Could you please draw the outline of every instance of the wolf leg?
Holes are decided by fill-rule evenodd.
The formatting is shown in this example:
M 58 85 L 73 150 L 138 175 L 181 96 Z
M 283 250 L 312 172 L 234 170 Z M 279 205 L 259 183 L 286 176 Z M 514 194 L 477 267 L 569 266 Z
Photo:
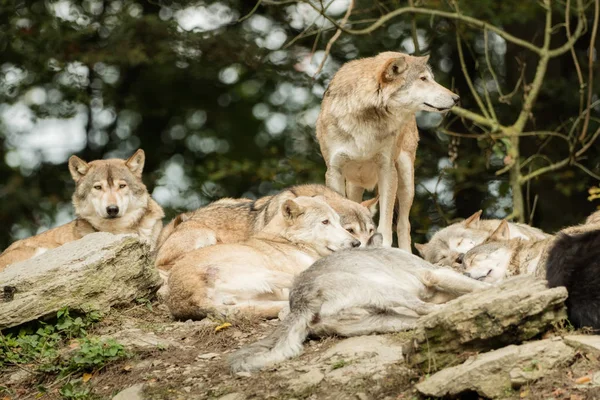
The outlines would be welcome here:
M 398 185 L 397 172 L 393 162 L 382 161 L 385 163 L 380 168 L 379 172 L 378 189 L 379 196 L 380 216 L 378 228 L 378 232 L 383 235 L 383 247 L 391 247 L 392 243 L 392 227 L 393 211 Z
M 397 332 L 412 329 L 416 327 L 417 318 L 405 316 L 396 313 L 392 311 L 387 311 L 383 313 L 371 314 L 354 321 L 342 321 L 334 319 L 328 319 L 312 329 L 318 334 L 335 334 L 347 337 L 365 335 L 376 333 L 380 334 Z
M 428 271 L 421 277 L 421 281 L 428 287 L 434 287 L 439 290 L 459 295 L 473 292 L 474 291 L 484 289 L 491 287 L 489 283 L 484 282 L 465 276 L 450 269 L 444 268 L 439 268 L 439 269 Z
M 355 202 L 360 203 L 362 202 L 364 191 L 365 189 L 348 181 L 346 183 L 346 188 L 347 198 Z
M 411 156 L 406 152 L 402 151 L 396 161 L 397 174 L 398 180 L 397 195 L 399 209 L 396 229 L 398 240 L 398 247 L 411 253 L 411 244 L 409 215 L 412 205 L 414 197 L 414 167 Z

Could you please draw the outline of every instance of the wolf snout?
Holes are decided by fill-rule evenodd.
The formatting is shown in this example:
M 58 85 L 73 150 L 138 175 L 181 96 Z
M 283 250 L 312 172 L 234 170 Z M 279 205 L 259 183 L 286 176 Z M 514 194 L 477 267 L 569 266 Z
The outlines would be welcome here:
M 361 242 L 359 240 L 355 239 L 353 240 L 352 240 L 351 244 L 350 244 L 352 248 L 357 248 L 361 246 Z
M 106 211 L 109 218 L 114 218 L 118 216 L 119 211 L 119 207 L 115 205 L 111 205 L 106 207 Z

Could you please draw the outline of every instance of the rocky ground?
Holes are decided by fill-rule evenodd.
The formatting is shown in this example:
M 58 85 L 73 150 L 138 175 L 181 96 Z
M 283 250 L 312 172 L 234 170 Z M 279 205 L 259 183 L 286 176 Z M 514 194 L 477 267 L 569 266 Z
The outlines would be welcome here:
M 96 323 L 85 327 L 85 338 L 112 339 L 125 347 L 126 355 L 95 368 L 64 370 L 59 374 L 40 371 L 38 359 L 17 363 L 8 360 L 8 333 L 18 329 L 18 313 L 13 298 L 27 306 L 32 316 L 40 306 L 48 313 L 73 304 L 51 303 L 54 293 L 60 298 L 71 299 L 70 289 L 82 293 L 77 285 L 60 284 L 54 285 L 49 271 L 43 272 L 44 295 L 35 295 L 35 280 L 13 270 L 2 284 L 13 289 L 10 296 L 0 300 L 0 309 L 11 309 L 10 318 L 0 317 L 6 327 L 0 336 L 0 400 L 33 399 L 217 399 L 228 400 L 261 399 L 428 399 L 443 397 L 465 398 L 548 399 L 600 399 L 600 336 L 574 331 L 565 322 L 564 300 L 567 295 L 563 288 L 546 289 L 543 282 L 526 278 L 514 280 L 486 291 L 470 294 L 451 302 L 443 309 L 423 318 L 415 332 L 345 338 L 326 338 L 309 340 L 301 356 L 259 373 L 230 374 L 226 361 L 231 352 L 268 334 L 280 321 L 173 321 L 163 303 L 135 298 L 125 286 L 118 291 L 125 296 Z M 105 237 L 106 245 L 93 262 L 73 267 L 81 258 L 70 263 L 60 262 L 59 271 L 65 272 L 68 264 L 77 276 L 88 276 L 86 271 L 129 279 L 112 267 L 125 261 L 129 263 L 132 251 L 120 252 L 129 239 L 117 239 L 115 243 Z M 85 346 L 79 337 L 59 340 L 59 354 L 68 354 Z M 143 272 L 152 265 L 147 263 L 131 276 L 147 275 L 149 282 L 155 282 L 155 274 Z M 148 288 L 136 278 L 129 281 L 143 293 Z M 98 297 L 91 291 L 85 303 Z M 35 306 L 36 298 L 43 298 L 43 305 Z M 30 296 L 27 304 L 18 293 Z M 11 357 L 23 349 L 13 347 Z M 59 327 L 60 322 L 46 321 Z

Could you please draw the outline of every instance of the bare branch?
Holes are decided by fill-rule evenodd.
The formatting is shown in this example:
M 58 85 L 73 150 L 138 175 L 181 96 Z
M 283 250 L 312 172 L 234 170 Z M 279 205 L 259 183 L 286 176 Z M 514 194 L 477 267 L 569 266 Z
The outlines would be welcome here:
M 586 115 L 582 129 L 580 137 L 579 136 L 580 141 L 583 141 L 587 133 L 591 112 L 590 105 L 592 101 L 593 79 L 593 69 L 595 50 L 595 42 L 598 31 L 598 25 L 600 10 L 600 0 L 594 0 L 594 19 L 591 38 L 588 53 L 588 83 L 587 81 L 588 89 L 587 108 Z
M 332 47 L 342 33 L 342 30 L 338 28 L 338 29 L 332 37 L 328 42 L 326 46 L 325 52 L 321 61 L 313 77 L 314 80 L 319 73 L 320 73 L 328 57 Z M 352 12 L 354 5 L 354 0 L 350 0 L 350 3 L 346 12 L 342 20 L 341 25 L 345 25 Z

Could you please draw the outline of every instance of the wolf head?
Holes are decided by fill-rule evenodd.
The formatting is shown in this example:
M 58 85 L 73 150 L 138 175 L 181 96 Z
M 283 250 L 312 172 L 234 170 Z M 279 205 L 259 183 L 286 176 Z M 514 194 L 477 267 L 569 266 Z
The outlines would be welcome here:
M 106 220 L 116 220 L 147 207 L 148 203 L 148 192 L 141 179 L 145 158 L 144 152 L 140 149 L 127 160 L 114 159 L 86 162 L 75 155 L 69 158 L 69 169 L 76 186 L 75 192 L 73 196 L 73 202 L 77 216 L 86 219 L 96 226 Z
M 377 74 L 380 87 L 388 107 L 414 111 L 446 112 L 459 102 L 460 97 L 436 82 L 428 62 L 429 56 L 417 57 L 395 52 L 383 52 L 375 57 L 381 67 Z
M 479 210 L 464 221 L 453 224 L 436 232 L 427 244 L 415 244 L 416 248 L 424 259 L 436 265 L 445 266 L 452 266 L 456 263 L 460 263 L 464 253 L 487 240 L 490 235 L 489 231 L 480 229 L 479 225 L 482 212 L 483 211 Z
M 340 217 L 340 222 L 343 228 L 358 240 L 360 241 L 360 247 L 373 247 L 377 240 L 371 240 L 376 234 L 376 227 L 372 218 L 378 198 L 367 200 L 359 204 L 353 201 L 344 198 L 340 196 L 340 198 L 326 198 L 327 203 L 334 209 Z
M 475 279 L 491 283 L 498 282 L 502 280 L 506 277 L 509 270 L 510 263 L 513 258 L 514 249 L 510 242 L 510 232 L 508 224 L 504 219 L 498 227 L 483 244 L 474 247 L 465 254 L 462 261 L 462 266 L 465 275 Z
M 302 196 L 295 199 L 287 199 L 280 208 L 284 220 L 285 228 L 282 233 L 285 238 L 296 244 L 314 249 L 321 256 L 325 256 L 339 250 L 358 247 L 362 244 L 341 225 L 339 215 L 326 202 L 324 196 L 308 197 Z

